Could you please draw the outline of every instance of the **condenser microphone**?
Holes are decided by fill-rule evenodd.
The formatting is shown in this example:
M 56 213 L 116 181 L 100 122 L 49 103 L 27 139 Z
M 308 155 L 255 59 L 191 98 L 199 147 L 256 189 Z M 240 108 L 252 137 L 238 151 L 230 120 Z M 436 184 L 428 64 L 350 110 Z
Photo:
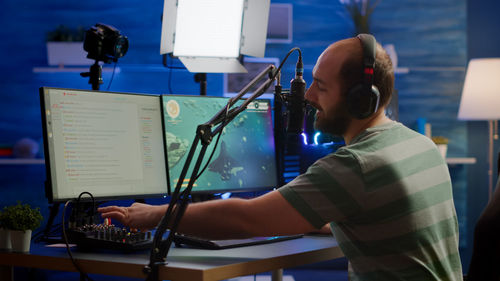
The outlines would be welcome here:
M 306 89 L 306 83 L 303 77 L 303 67 L 302 58 L 300 54 L 296 66 L 295 78 L 291 80 L 290 93 L 288 99 L 288 105 L 287 134 L 300 135 L 303 131 L 304 118 L 305 106 L 304 97 Z

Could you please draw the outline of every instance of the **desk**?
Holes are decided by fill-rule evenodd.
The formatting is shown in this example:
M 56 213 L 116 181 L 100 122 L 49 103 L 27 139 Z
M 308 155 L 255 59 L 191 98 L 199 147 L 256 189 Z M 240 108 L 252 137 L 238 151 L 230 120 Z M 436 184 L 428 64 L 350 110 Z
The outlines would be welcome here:
M 212 281 L 226 279 L 270 271 L 279 272 L 280 269 L 338 258 L 344 256 L 333 237 L 306 236 L 302 238 L 261 245 L 221 250 L 206 250 L 172 247 L 167 258 L 168 264 L 160 268 L 159 275 L 161 280 L 186 281 Z M 88 273 L 145 278 L 142 269 L 149 261 L 149 251 L 137 253 L 118 253 L 114 252 L 90 253 L 73 251 L 73 255 L 77 259 L 83 270 Z M 8 280 L 12 278 L 12 270 L 14 266 L 38 268 L 65 271 L 76 271 L 68 257 L 65 248 L 50 248 L 43 245 L 33 244 L 30 254 L 0 252 L 0 280 Z

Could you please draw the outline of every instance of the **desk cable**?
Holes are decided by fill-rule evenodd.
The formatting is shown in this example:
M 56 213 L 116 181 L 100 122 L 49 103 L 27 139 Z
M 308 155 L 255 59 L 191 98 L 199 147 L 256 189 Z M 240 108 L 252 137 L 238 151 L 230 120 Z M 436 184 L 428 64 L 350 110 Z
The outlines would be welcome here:
M 66 232 L 65 221 L 65 217 L 67 206 L 75 200 L 70 200 L 66 201 L 63 211 L 62 216 L 62 227 L 63 239 L 65 243 L 67 252 L 69 256 L 72 263 L 78 271 L 80 274 L 80 281 L 93 281 L 93 279 L 89 277 L 87 273 L 83 271 L 76 261 L 73 256 L 69 245 L 68 238 Z M 92 199 L 93 206 L 93 210 L 95 210 L 95 201 L 93 195 L 88 192 L 82 192 L 79 196 L 76 202 L 76 205 L 78 205 L 81 197 L 84 194 L 88 194 Z

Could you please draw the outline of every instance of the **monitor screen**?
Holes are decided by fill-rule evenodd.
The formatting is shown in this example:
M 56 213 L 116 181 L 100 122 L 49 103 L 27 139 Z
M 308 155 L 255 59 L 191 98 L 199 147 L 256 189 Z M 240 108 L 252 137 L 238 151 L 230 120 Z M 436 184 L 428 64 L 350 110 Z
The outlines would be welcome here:
M 292 42 L 293 32 L 293 8 L 292 4 L 288 3 L 271 3 L 270 7 L 266 43 L 284 43 L 288 44 Z
M 277 177 L 272 115 L 270 100 L 262 99 L 253 102 L 231 122 L 223 129 L 222 134 L 213 156 L 205 171 L 196 181 L 192 190 L 192 194 L 201 193 L 214 194 L 229 191 L 235 192 L 244 191 L 269 190 L 277 186 Z M 162 95 L 164 108 L 165 128 L 168 166 L 169 170 L 169 186 L 172 193 L 174 190 L 187 157 L 188 152 L 194 139 L 197 126 L 207 122 L 226 105 L 229 99 L 221 97 Z M 207 149 L 202 166 L 206 163 L 215 145 L 217 137 L 214 137 Z M 183 190 L 186 186 L 192 173 L 190 169 L 183 184 Z M 196 153 L 191 165 L 193 167 L 202 145 L 198 145 Z
M 223 77 L 223 89 L 225 97 L 231 97 L 235 96 L 250 82 L 267 67 L 270 65 L 279 66 L 279 59 L 272 57 L 261 58 L 249 57 L 244 57 L 243 64 L 246 69 L 247 69 L 247 73 L 225 73 Z M 265 94 L 260 97 L 271 99 L 275 98 L 274 97 L 274 87 L 272 86 L 266 90 Z M 254 89 L 250 89 L 249 94 L 244 96 L 247 97 L 261 84 L 257 84 L 257 85 Z
M 167 189 L 164 145 L 160 96 L 151 95 L 118 93 L 51 88 L 43 87 L 40 92 L 47 175 L 47 196 L 50 201 L 63 201 L 76 198 L 83 192 L 89 192 L 97 199 L 141 198 L 167 195 Z

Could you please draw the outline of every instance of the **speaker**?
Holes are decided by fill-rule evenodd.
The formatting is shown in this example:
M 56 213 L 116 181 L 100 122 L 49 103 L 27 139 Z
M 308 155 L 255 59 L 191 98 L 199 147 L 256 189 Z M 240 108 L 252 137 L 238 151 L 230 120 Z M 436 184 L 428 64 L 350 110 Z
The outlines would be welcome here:
M 374 77 L 374 72 L 376 53 L 376 41 L 373 35 L 369 34 L 360 34 L 356 37 L 360 40 L 363 51 L 363 80 L 362 84 L 357 84 L 348 91 L 347 96 L 347 107 L 350 114 L 357 119 L 364 119 L 369 117 L 375 113 L 378 110 L 380 98 L 380 94 L 378 88 L 373 85 Z

